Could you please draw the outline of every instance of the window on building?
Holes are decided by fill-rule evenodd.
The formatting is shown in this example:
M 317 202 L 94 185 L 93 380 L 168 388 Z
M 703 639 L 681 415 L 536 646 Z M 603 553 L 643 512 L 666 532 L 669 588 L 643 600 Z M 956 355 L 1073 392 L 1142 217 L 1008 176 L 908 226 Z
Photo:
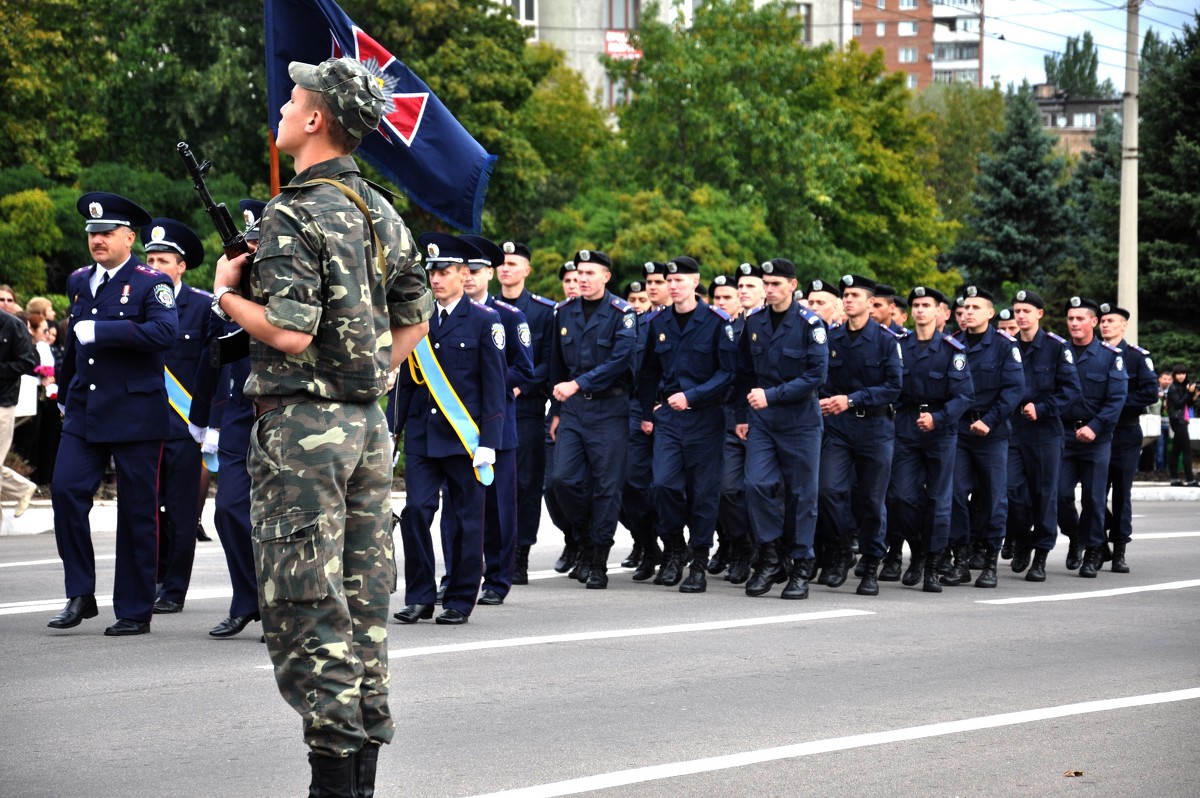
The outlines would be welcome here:
M 608 0 L 609 20 L 609 29 L 618 30 L 632 30 L 637 28 L 640 18 L 640 0 Z
M 886 24 L 883 22 L 876 22 L 876 36 L 882 37 L 886 35 Z
M 513 10 L 514 18 L 523 25 L 535 29 L 530 34 L 536 36 L 536 27 L 537 23 L 536 14 L 536 0 L 510 0 L 509 4 Z
M 862 7 L 862 0 L 853 0 L 853 10 L 860 10 Z
M 980 19 L 975 17 L 970 18 L 960 18 L 958 21 L 958 30 L 971 33 L 979 33 L 981 29 L 980 24 Z
M 948 43 L 936 43 L 934 53 L 935 59 L 940 61 L 949 60 L 970 60 L 979 58 L 979 44 L 975 42 L 952 42 Z
M 917 8 L 917 0 L 899 0 L 899 8 L 903 10 L 911 10 Z
M 936 84 L 948 84 L 954 82 L 954 75 L 953 71 L 947 70 L 934 70 L 933 80 Z
M 1093 112 L 1085 112 L 1083 113 L 1073 113 L 1072 118 L 1072 126 L 1079 128 L 1096 128 L 1096 114 Z
M 854 22 L 853 25 L 853 36 L 858 37 L 862 35 L 862 22 Z
M 898 23 L 898 34 L 901 36 L 917 36 L 917 22 L 913 21 L 902 21 Z
M 886 0 L 877 0 L 877 7 L 882 10 L 886 8 Z
M 813 5 L 810 3 L 788 3 L 787 8 L 789 15 L 800 17 L 803 27 L 802 41 L 809 46 L 813 43 Z
M 954 77 L 957 82 L 979 84 L 979 70 L 958 70 L 954 72 Z
M 908 74 L 906 77 L 906 85 L 908 89 L 912 90 L 916 90 L 918 87 L 918 75 Z
M 627 84 L 623 81 L 614 82 L 606 76 L 605 81 L 605 92 L 608 102 L 608 107 L 612 109 L 629 102 L 630 96 Z
M 903 47 L 899 49 L 899 63 L 906 64 L 916 63 L 918 59 L 918 50 L 914 47 Z

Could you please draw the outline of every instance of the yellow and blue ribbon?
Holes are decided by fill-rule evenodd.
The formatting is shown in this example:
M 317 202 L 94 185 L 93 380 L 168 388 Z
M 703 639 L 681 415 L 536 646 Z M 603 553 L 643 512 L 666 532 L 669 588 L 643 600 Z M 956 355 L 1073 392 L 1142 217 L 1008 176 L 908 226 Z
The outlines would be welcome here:
M 180 416 L 186 424 L 189 423 L 189 416 L 192 397 L 173 374 L 168 367 L 164 366 L 165 382 L 170 405 Z M 206 453 L 201 455 L 205 466 L 211 473 L 217 473 L 219 466 L 219 461 L 216 453 Z
M 410 374 L 417 385 L 426 385 L 431 395 L 461 441 L 468 455 L 473 459 L 480 444 L 479 428 L 468 412 L 443 370 L 426 335 L 417 345 L 408 359 Z M 478 482 L 490 487 L 494 479 L 493 466 L 485 465 L 474 469 Z

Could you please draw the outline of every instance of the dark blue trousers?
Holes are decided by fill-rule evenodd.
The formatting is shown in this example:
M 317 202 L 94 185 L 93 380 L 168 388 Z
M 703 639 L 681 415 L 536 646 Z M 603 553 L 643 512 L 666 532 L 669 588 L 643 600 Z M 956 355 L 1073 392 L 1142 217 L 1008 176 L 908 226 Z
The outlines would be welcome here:
M 718 528 L 723 547 L 728 542 L 741 540 L 752 533 L 752 523 L 747 501 L 745 480 L 746 458 L 746 442 L 741 440 L 727 425 L 723 438 L 723 459 L 721 483 L 721 493 L 718 511 Z
M 857 418 L 852 410 L 825 418 L 825 432 L 821 450 L 820 473 L 820 509 L 824 523 L 842 545 L 849 547 L 856 514 L 851 502 L 852 488 L 858 507 L 858 522 L 860 550 L 865 557 L 880 559 L 887 553 L 884 541 L 885 503 L 891 473 L 895 434 L 894 422 L 886 416 Z
M 1054 548 L 1058 533 L 1059 483 L 1063 452 L 1063 438 L 1061 422 L 1055 418 L 1031 423 L 1023 419 L 1014 419 L 1013 434 L 1010 446 L 1015 446 L 1017 455 L 1012 467 L 1022 472 L 1024 488 L 1028 495 L 1028 513 L 1023 513 L 1032 523 L 1031 547 L 1035 549 L 1049 551 Z
M 631 417 L 628 426 L 628 439 L 626 457 L 625 481 L 622 487 L 620 521 L 630 532 L 633 540 L 644 543 L 655 538 L 657 517 L 652 490 L 653 484 L 653 470 L 645 466 L 653 463 L 654 435 L 642 432 L 640 417 Z
M 470 615 L 479 592 L 483 566 L 484 488 L 477 480 L 470 459 L 466 454 L 435 458 L 406 452 L 406 479 L 407 501 L 401 516 L 400 525 L 405 564 L 405 604 L 433 604 L 437 593 L 434 550 L 431 531 L 443 484 L 447 486 L 452 504 L 442 511 L 461 522 L 455 523 L 449 544 L 442 547 L 448 554 L 446 565 L 449 578 L 442 606 Z
M 972 536 L 971 504 L 975 505 L 979 518 L 978 528 L 981 539 L 991 546 L 1000 548 L 1007 528 L 1007 495 L 1009 438 L 990 435 L 982 437 L 960 430 L 957 439 L 957 449 L 954 455 L 953 502 L 950 524 L 950 544 L 967 542 Z
M 95 562 L 89 518 L 94 495 L 102 479 L 110 457 L 115 461 L 118 484 L 115 578 L 113 592 L 114 611 L 117 618 L 150 623 L 155 597 L 158 536 L 157 487 L 162 448 L 162 440 L 91 444 L 74 434 L 64 433 L 61 438 L 52 485 L 52 500 L 57 548 L 64 565 L 66 596 L 71 597 L 96 594 Z
M 722 470 L 724 411 L 719 405 L 684 411 L 674 411 L 664 404 L 655 411 L 653 457 L 653 488 L 659 537 L 665 540 L 682 535 L 685 525 L 688 530 L 688 543 L 692 549 L 710 548 L 713 543 L 718 511 Z
M 951 505 L 958 435 L 957 428 L 922 431 L 916 426 L 917 412 L 905 410 L 898 413 L 895 423 L 897 431 L 891 468 L 890 489 L 889 536 L 896 534 L 908 541 L 911 549 L 929 554 L 941 554 L 951 538 Z
M 779 554 L 788 554 L 794 559 L 807 559 L 815 556 L 813 548 L 817 519 L 817 502 L 822 431 L 821 424 L 800 422 L 789 426 L 769 425 L 751 417 L 745 449 L 745 468 L 744 472 L 746 504 L 755 538 L 759 544 L 778 542 Z
M 1075 544 L 1083 548 L 1100 547 L 1104 542 L 1104 516 L 1107 481 L 1111 448 L 1111 437 L 1101 438 L 1086 444 L 1074 440 L 1074 430 L 1066 430 L 1064 434 L 1063 459 L 1059 477 L 1058 503 L 1058 521 L 1060 529 Z M 1077 514 L 1074 493 L 1076 484 L 1081 485 L 1081 508 Z
M 493 484 L 484 488 L 484 524 L 483 547 L 484 557 L 483 588 L 493 590 L 503 597 L 511 590 L 513 573 L 515 566 L 517 532 L 516 475 L 515 471 L 516 449 L 497 450 Z M 454 560 L 451 548 L 455 537 L 455 527 L 463 522 L 451 497 L 448 485 L 443 489 L 441 524 L 442 548 L 448 582 Z
M 246 465 L 251 419 L 249 425 L 240 420 L 237 424 L 225 424 L 221 430 L 218 454 L 219 466 L 214 516 L 215 527 L 224 551 L 233 592 L 229 612 L 229 616 L 242 616 L 258 611 L 258 594 L 250 517 L 250 480 Z
M 1131 494 L 1133 481 L 1136 474 L 1143 441 L 1143 435 L 1140 423 L 1117 426 L 1113 435 L 1108 475 L 1108 482 L 1111 488 L 1112 515 L 1110 540 L 1114 543 L 1127 544 L 1131 541 L 1132 523 Z
M 546 446 L 544 442 L 544 420 L 541 416 L 525 417 L 517 415 L 518 444 L 515 455 L 517 510 L 517 545 L 532 547 L 537 542 L 541 517 L 543 492 L 546 476 Z
M 587 535 L 595 546 L 607 549 L 612 547 L 619 518 L 621 488 L 624 481 L 628 434 L 628 400 L 622 396 L 589 400 L 577 394 L 561 405 L 555 456 L 555 477 L 558 502 L 569 526 L 581 539 Z
M 552 522 L 563 534 L 564 540 L 567 544 L 572 545 L 578 543 L 579 535 L 571 526 L 570 520 L 560 505 L 557 487 L 557 478 L 555 472 L 556 464 L 556 442 L 549 437 L 549 419 L 544 424 L 544 438 L 545 480 L 543 488 L 543 495 L 546 506 L 547 512 Z
M 186 439 L 169 439 L 164 442 L 164 453 L 159 478 L 159 503 L 165 509 L 166 527 L 163 531 L 168 540 L 169 556 L 159 593 L 160 598 L 180 603 L 185 601 L 195 556 L 201 458 L 200 446 L 190 437 Z

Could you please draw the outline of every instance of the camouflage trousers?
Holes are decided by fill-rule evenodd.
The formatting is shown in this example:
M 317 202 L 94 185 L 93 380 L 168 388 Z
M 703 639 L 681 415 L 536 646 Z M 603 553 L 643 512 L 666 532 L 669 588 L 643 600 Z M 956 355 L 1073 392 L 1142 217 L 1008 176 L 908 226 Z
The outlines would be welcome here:
M 315 399 L 266 412 L 254 423 L 246 462 L 251 481 L 251 512 L 262 624 L 281 696 L 302 716 L 305 740 L 315 752 L 342 757 L 360 750 L 365 742 L 389 743 L 395 727 L 387 705 L 388 688 L 387 617 L 397 579 L 391 525 L 391 467 L 386 422 L 377 403 L 343 403 Z

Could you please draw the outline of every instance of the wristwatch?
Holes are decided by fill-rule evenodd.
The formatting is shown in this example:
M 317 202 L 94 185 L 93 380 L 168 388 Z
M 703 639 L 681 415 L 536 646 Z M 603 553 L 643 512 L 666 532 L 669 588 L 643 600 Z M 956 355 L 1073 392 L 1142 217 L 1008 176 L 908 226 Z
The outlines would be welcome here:
M 231 317 L 223 311 L 220 305 L 220 300 L 225 294 L 230 293 L 240 296 L 240 294 L 236 288 L 224 286 L 215 290 L 211 303 L 211 308 L 213 313 L 224 321 L 232 321 Z
M 855 404 L 853 399 L 848 397 L 847 398 L 847 408 L 849 409 L 853 409 Z

